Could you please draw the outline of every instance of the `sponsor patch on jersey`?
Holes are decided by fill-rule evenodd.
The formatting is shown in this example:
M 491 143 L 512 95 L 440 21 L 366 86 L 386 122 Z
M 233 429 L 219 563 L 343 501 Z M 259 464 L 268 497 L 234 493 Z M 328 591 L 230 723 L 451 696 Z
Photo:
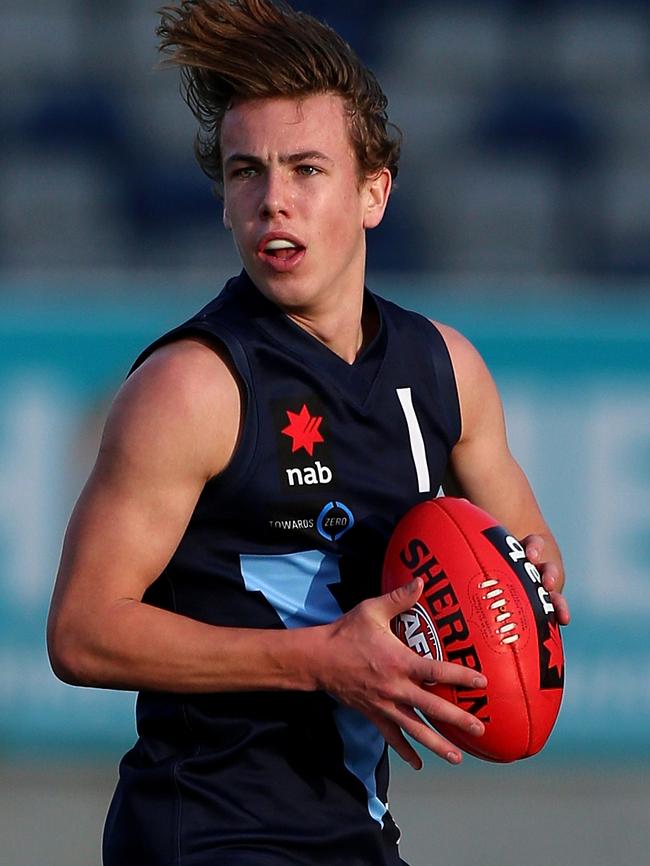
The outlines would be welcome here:
M 272 409 L 277 441 L 280 481 L 283 490 L 298 493 L 310 492 L 317 488 L 325 488 L 333 482 L 335 474 L 328 443 L 328 426 L 321 402 L 311 394 L 303 399 L 287 402 L 275 401 L 272 405 Z
M 315 530 L 316 524 L 316 517 L 306 517 L 308 516 L 296 517 L 283 516 L 269 519 L 268 526 L 271 531 L 288 533 L 307 532 Z
M 350 508 L 342 502 L 331 500 L 324 505 L 315 503 L 303 507 L 298 510 L 286 511 L 269 519 L 266 528 L 272 537 L 280 534 L 286 538 L 293 537 L 307 536 L 312 539 L 319 535 L 327 541 L 336 542 L 354 526 L 355 518 Z
M 322 509 L 317 519 L 316 527 L 320 535 L 329 541 L 337 541 L 353 527 L 354 523 L 354 517 L 351 511 L 344 503 L 336 501 L 331 501 Z
M 304 402 L 299 413 L 287 409 L 286 412 L 289 422 L 280 432 L 292 440 L 292 453 L 304 449 L 309 456 L 313 456 L 315 444 L 325 442 L 319 430 L 324 417 L 317 415 L 312 415 Z

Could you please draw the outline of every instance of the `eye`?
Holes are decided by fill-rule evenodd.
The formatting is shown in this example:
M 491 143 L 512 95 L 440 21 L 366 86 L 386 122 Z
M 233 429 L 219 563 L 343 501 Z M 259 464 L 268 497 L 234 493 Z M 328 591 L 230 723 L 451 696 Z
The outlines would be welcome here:
M 251 178 L 256 177 L 258 173 L 258 169 L 251 166 L 248 166 L 236 169 L 232 172 L 232 177 L 235 178 L 247 179 Z
M 314 176 L 320 173 L 319 169 L 312 165 L 298 165 L 296 171 L 301 175 L 309 177 Z

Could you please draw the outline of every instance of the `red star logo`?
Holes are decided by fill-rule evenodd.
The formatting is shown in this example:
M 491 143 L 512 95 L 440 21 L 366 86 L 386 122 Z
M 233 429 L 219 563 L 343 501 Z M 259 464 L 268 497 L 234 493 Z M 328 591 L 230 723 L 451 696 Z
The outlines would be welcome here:
M 563 652 L 560 634 L 559 626 L 553 624 L 549 624 L 549 637 L 543 644 L 549 653 L 549 668 L 556 668 L 558 677 L 562 677 L 562 671 L 564 664 Z
M 290 423 L 280 432 L 292 438 L 292 453 L 302 448 L 306 450 L 310 456 L 313 456 L 314 444 L 325 441 L 319 431 L 320 425 L 323 419 L 319 416 L 311 416 L 307 407 L 304 403 L 299 414 L 287 410 L 287 416 Z

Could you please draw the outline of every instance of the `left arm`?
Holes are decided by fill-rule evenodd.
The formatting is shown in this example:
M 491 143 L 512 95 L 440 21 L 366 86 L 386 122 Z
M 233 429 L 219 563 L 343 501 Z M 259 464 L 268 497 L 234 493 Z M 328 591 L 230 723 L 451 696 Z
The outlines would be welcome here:
M 558 545 L 542 514 L 526 475 L 512 455 L 508 446 L 502 403 L 495 383 L 480 355 L 468 340 L 452 328 L 437 324 L 450 353 L 456 378 L 461 414 L 461 435 L 451 454 L 448 479 L 445 484 L 445 492 L 465 497 L 491 514 L 523 541 L 528 558 L 539 567 L 544 585 L 551 595 L 559 622 L 564 625 L 569 622 L 568 605 L 561 593 L 564 583 L 564 570 Z

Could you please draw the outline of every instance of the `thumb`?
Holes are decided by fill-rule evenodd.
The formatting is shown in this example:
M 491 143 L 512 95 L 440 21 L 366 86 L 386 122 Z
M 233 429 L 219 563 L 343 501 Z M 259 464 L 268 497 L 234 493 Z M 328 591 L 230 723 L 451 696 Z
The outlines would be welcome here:
M 418 577 L 409 582 L 390 591 L 379 599 L 382 604 L 383 612 L 390 619 L 412 607 L 417 602 L 421 595 L 424 584 L 423 579 Z

